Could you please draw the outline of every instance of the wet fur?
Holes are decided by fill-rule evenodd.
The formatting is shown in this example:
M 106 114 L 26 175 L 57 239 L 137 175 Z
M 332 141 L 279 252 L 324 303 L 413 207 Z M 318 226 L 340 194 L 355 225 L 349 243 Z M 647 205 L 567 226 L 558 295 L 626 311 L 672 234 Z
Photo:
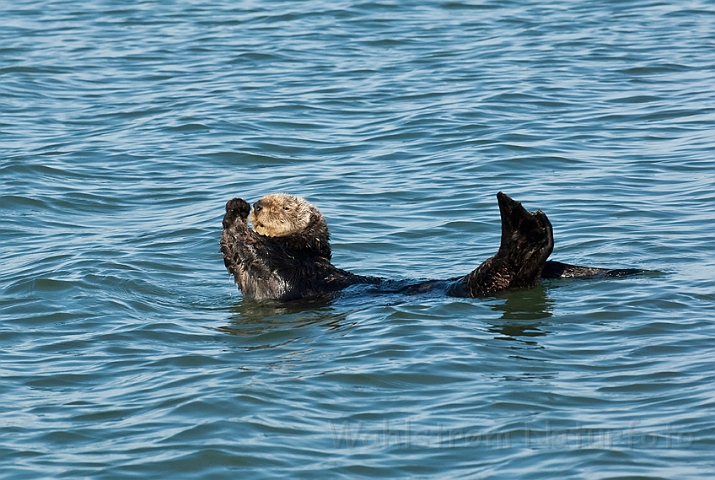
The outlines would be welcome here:
M 497 194 L 502 223 L 502 233 L 499 251 L 458 282 L 452 289 L 452 294 L 461 293 L 469 297 L 477 297 L 491 295 L 503 290 L 536 286 L 540 281 L 543 267 L 554 246 L 552 225 L 546 215 L 540 210 L 534 213 L 527 212 L 522 205 L 501 192 Z
M 328 229 L 323 217 L 317 209 L 298 197 L 274 193 L 265 197 L 255 204 L 250 219 L 257 231 L 250 229 L 247 223 L 251 206 L 242 199 L 231 199 L 226 206 L 226 213 L 223 220 L 223 232 L 220 244 L 226 268 L 234 277 L 244 296 L 258 301 L 269 300 L 284 301 L 325 296 L 357 283 L 379 283 L 380 279 L 355 275 L 332 265 Z

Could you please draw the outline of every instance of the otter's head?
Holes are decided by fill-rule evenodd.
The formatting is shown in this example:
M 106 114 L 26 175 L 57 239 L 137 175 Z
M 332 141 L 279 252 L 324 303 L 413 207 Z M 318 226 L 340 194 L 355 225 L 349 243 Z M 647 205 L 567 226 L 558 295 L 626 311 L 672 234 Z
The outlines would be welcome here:
M 282 237 L 302 233 L 309 228 L 315 227 L 317 222 L 321 226 L 325 225 L 324 220 L 318 209 L 299 196 L 280 194 L 268 194 L 253 204 L 250 220 L 256 232 L 261 235 L 272 237 Z

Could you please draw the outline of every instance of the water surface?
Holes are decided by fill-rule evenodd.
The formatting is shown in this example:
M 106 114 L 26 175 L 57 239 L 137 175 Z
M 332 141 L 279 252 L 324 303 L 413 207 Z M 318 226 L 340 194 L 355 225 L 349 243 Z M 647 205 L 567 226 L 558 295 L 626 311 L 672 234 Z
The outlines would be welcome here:
M 0 256 L 4 268 L 0 281 L 0 478 L 45 478 L 710 478 L 715 470 L 715 230 L 715 9 L 711 2 L 421 1 L 408 4 L 384 1 L 290 2 L 178 1 L 0 2 Z M 251 201 L 275 190 L 303 195 L 329 219 L 336 265 L 361 274 L 395 278 L 445 278 L 466 273 L 497 250 L 500 231 L 495 193 L 500 190 L 550 216 L 555 232 L 554 259 L 589 265 L 657 270 L 658 274 L 611 280 L 557 281 L 487 299 L 459 299 L 433 295 L 371 295 L 352 290 L 327 305 L 266 306 L 244 301 L 223 267 L 218 247 L 224 202 L 235 195 Z

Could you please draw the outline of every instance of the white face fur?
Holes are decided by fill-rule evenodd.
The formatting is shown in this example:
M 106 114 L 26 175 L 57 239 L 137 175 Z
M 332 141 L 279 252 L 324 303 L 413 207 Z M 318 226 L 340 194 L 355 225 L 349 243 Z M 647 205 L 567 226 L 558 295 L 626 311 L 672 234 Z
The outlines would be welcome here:
M 301 197 L 281 193 L 267 195 L 254 204 L 249 218 L 255 231 L 261 235 L 273 237 L 285 236 L 299 232 L 308 227 L 312 214 L 320 215 L 317 209 Z

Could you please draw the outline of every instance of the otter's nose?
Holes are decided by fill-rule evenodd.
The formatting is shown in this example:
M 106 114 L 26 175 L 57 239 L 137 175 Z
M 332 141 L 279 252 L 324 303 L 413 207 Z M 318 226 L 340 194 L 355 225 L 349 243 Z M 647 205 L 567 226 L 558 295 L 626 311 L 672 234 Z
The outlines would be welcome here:
M 263 208 L 263 204 L 262 200 L 258 200 L 253 204 L 254 214 L 257 215 L 258 215 Z

